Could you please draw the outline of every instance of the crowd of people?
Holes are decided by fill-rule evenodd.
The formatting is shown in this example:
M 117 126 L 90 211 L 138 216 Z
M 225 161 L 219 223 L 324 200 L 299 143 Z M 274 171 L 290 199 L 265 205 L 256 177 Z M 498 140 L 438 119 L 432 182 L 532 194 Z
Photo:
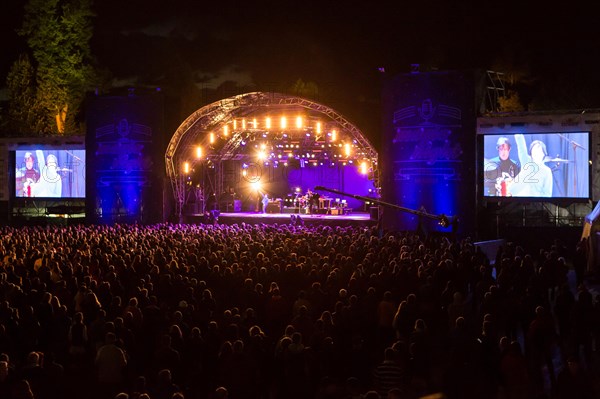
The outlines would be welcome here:
M 179 399 L 211 398 L 250 399 L 380 399 L 417 398 L 434 393 L 446 398 L 595 398 L 599 394 L 593 382 L 598 370 L 596 344 L 600 343 L 600 306 L 583 281 L 575 289 L 568 284 L 571 251 L 556 241 L 546 249 L 533 252 L 513 243 L 503 246 L 492 263 L 470 239 L 452 240 L 442 235 L 419 236 L 408 232 L 383 232 L 374 227 L 342 227 L 291 225 L 166 224 L 151 225 L 0 227 L 0 398 Z

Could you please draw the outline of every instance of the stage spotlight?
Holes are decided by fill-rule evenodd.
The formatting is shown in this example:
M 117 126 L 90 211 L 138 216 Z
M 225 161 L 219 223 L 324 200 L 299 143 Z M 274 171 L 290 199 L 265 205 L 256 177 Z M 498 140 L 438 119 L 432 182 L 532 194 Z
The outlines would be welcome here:
M 331 141 L 334 142 L 336 141 L 337 137 L 337 133 L 335 129 L 333 131 L 332 129 L 331 136 Z
M 368 166 L 366 161 L 363 161 L 360 165 L 360 173 L 363 173 L 361 174 L 366 175 L 368 172 Z
M 189 162 L 185 162 L 183 165 L 183 169 L 185 174 L 188 174 L 190 171 L 190 166 Z
M 215 140 L 215 136 L 214 132 L 211 132 L 209 138 L 210 144 L 214 144 Z
M 197 158 L 201 158 L 202 156 L 202 147 L 198 146 L 196 148 L 196 156 Z
M 265 121 L 266 129 L 271 129 L 271 118 L 269 117 L 267 117 Z
M 303 125 L 302 121 L 302 117 L 300 116 L 299 115 L 296 119 L 296 128 L 301 129 Z
M 349 157 L 351 154 L 351 148 L 350 144 L 346 143 L 344 147 L 345 147 L 345 153 L 346 157 Z
M 251 188 L 256 191 L 260 191 L 261 189 L 261 183 L 258 181 L 254 182 L 251 182 L 250 185 Z
M 287 121 L 286 117 L 281 117 L 280 122 L 280 128 L 282 129 L 286 129 L 287 127 Z
M 321 122 L 317 122 L 316 125 L 316 130 L 317 134 L 320 134 L 322 131 L 321 126 Z
M 229 131 L 228 126 L 229 125 L 224 125 L 223 130 L 223 132 L 224 136 L 228 136 Z M 234 122 L 234 130 L 235 128 L 235 120 Z

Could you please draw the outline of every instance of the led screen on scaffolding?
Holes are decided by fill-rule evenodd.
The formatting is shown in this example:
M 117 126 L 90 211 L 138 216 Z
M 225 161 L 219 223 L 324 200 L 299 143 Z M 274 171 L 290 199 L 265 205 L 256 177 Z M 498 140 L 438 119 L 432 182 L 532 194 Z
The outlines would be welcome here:
M 483 197 L 563 198 L 588 199 L 590 190 L 589 169 L 589 132 L 571 132 L 569 133 L 509 134 L 505 135 L 493 134 L 486 134 L 483 138 Z
M 52 198 L 85 198 L 85 149 L 53 149 L 49 150 L 32 147 L 31 148 L 15 150 L 15 197 Z

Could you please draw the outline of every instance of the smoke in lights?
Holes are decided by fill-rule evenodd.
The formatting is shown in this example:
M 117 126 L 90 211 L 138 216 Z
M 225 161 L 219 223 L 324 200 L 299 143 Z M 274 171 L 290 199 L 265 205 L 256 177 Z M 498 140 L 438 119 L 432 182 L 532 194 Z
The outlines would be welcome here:
M 360 165 L 360 173 L 364 175 L 366 175 L 368 172 L 368 166 L 366 161 L 362 161 Z

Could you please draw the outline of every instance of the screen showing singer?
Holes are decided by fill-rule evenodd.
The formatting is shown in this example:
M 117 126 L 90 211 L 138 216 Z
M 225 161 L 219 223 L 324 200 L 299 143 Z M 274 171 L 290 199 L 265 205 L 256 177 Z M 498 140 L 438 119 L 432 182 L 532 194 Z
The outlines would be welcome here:
M 15 151 L 15 163 L 16 167 L 15 176 L 15 197 L 52 198 L 85 198 L 85 150 L 81 149 L 69 150 L 65 149 L 55 150 L 49 150 L 33 148 Z
M 589 198 L 589 132 L 543 133 L 536 134 L 515 132 L 508 134 L 495 134 L 485 135 L 483 139 L 484 154 L 483 173 L 483 195 L 488 197 L 564 198 Z

